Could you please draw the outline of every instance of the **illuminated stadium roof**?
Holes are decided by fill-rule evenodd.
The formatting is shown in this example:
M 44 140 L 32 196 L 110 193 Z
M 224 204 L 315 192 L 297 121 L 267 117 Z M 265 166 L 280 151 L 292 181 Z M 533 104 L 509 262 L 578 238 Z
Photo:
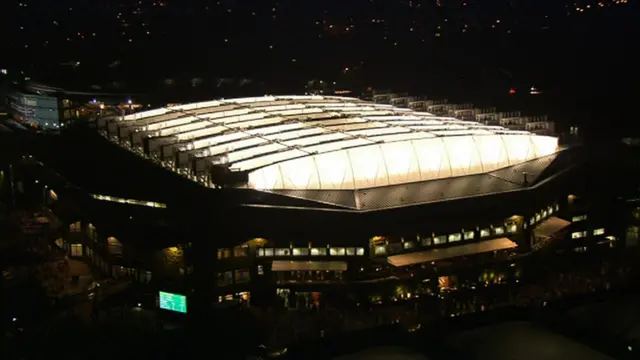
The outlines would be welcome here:
M 246 174 L 244 183 L 237 186 L 263 190 L 356 190 L 486 173 L 554 154 L 558 151 L 557 138 L 468 121 L 349 98 L 329 96 L 267 96 L 261 97 L 210 101 L 151 110 L 113 119 L 118 137 L 134 149 L 143 149 L 153 159 L 182 174 L 209 185 L 209 171 L 213 168 L 227 168 L 230 173 Z

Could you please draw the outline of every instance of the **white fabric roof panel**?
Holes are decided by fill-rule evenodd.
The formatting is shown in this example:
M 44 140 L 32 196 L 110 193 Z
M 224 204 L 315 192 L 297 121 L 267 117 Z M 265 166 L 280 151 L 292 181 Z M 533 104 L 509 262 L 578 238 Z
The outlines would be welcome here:
M 198 150 L 196 156 L 222 156 L 232 171 L 247 171 L 249 180 L 247 186 L 258 189 L 334 189 L 342 190 L 375 187 L 483 173 L 549 155 L 557 151 L 557 138 L 535 135 L 525 131 L 513 131 L 495 125 L 487 126 L 477 122 L 459 120 L 382 104 L 375 104 L 351 98 L 311 95 L 299 96 L 271 96 L 213 101 L 147 111 L 127 116 L 123 119 L 144 122 L 146 118 L 171 114 L 170 118 L 152 122 L 141 128 L 150 132 L 146 136 L 173 136 L 167 140 L 179 144 L 181 150 Z M 203 113 L 193 115 L 199 108 Z

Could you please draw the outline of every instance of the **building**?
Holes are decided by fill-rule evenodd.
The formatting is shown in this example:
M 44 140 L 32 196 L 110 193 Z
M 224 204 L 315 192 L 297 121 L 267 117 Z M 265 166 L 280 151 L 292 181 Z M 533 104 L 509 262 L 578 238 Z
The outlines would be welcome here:
M 13 120 L 20 124 L 40 130 L 51 131 L 58 131 L 60 128 L 61 109 L 57 97 L 36 94 L 27 92 L 14 92 L 9 95 L 9 106 Z
M 336 284 L 371 286 L 387 279 L 433 278 L 435 286 L 454 286 L 455 278 L 446 277 L 478 264 L 501 267 L 507 273 L 511 264 L 522 255 L 550 246 L 567 246 L 572 249 L 600 243 L 608 245 L 620 237 L 620 229 L 597 224 L 573 225 L 580 212 L 569 195 L 581 190 L 572 177 L 586 161 L 581 147 L 562 147 L 554 137 L 466 120 L 351 98 L 327 96 L 269 96 L 205 102 L 151 110 L 121 117 L 98 118 L 97 128 L 106 138 L 209 190 L 226 203 L 222 224 L 210 213 L 209 220 L 218 223 L 214 241 L 216 289 L 221 298 L 248 297 L 265 301 L 277 293 L 288 304 L 313 303 L 320 292 L 326 293 Z M 564 244 L 565 239 L 575 239 L 578 231 L 586 244 Z M 446 111 L 463 111 L 471 108 L 466 104 Z M 204 211 L 192 205 L 192 212 Z

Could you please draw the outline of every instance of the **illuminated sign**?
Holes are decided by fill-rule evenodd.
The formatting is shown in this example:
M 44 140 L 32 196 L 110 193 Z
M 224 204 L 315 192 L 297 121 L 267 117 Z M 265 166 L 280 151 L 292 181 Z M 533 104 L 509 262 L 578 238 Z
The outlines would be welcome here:
M 183 313 L 187 313 L 187 301 L 186 296 L 159 291 L 159 305 L 161 309 Z

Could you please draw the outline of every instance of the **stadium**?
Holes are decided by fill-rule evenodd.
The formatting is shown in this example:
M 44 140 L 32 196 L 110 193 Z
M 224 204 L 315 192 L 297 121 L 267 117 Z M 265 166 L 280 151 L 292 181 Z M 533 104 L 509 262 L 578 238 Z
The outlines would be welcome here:
M 569 174 L 579 167 L 582 157 L 580 147 L 559 146 L 558 138 L 490 123 L 459 119 L 451 112 L 443 114 L 336 96 L 272 96 L 219 100 L 161 108 L 122 116 L 97 118 L 96 125 L 101 135 L 137 155 L 199 185 L 218 202 L 218 211 L 209 204 L 197 204 L 198 199 L 188 199 L 193 213 L 215 231 L 209 240 L 217 251 L 209 257 L 216 260 L 217 292 L 226 298 L 269 295 L 275 287 L 287 295 L 291 289 L 307 295 L 329 285 L 365 283 L 423 273 L 425 277 L 454 273 L 459 266 L 480 263 L 502 263 L 560 236 L 571 223 L 561 218 L 571 218 L 569 202 L 574 185 Z

